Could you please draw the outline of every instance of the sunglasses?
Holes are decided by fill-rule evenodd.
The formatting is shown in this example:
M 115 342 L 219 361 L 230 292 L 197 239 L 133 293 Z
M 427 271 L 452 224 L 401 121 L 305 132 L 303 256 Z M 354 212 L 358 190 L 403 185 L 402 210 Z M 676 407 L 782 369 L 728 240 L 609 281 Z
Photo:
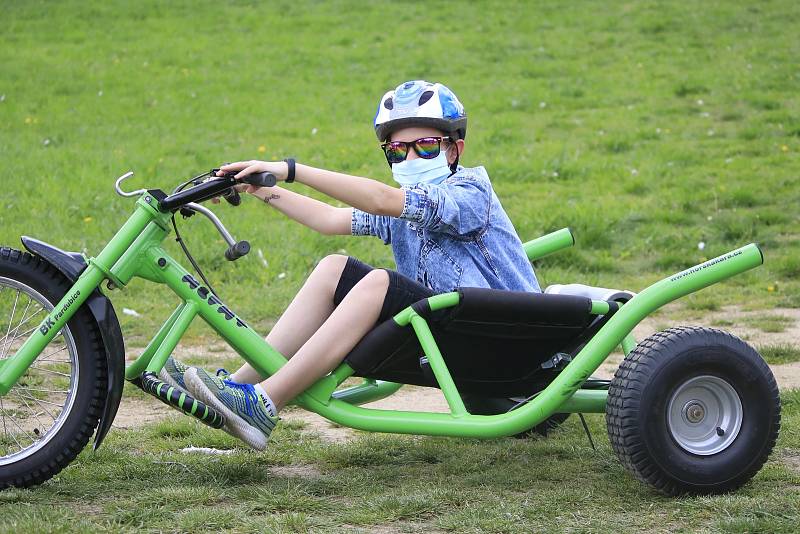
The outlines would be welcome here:
M 388 164 L 399 163 L 406 159 L 411 148 L 415 151 L 418 156 L 423 159 L 432 159 L 436 157 L 440 154 L 442 141 L 451 141 L 451 137 L 424 137 L 411 142 L 399 141 L 392 141 L 381 144 L 387 160 Z

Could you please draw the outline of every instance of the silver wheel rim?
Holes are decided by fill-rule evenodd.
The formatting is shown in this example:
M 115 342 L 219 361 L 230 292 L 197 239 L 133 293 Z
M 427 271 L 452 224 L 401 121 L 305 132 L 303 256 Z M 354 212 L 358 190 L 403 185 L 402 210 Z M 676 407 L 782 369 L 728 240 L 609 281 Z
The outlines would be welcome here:
M 72 410 L 77 389 L 79 372 L 76 343 L 69 329 L 66 325 L 46 347 L 23 376 L 6 395 L 0 397 L 0 466 L 11 464 L 34 455 L 55 437 Z M 28 337 L 35 331 L 42 319 L 52 311 L 53 305 L 38 291 L 16 280 L 0 277 L 0 361 L 14 355 Z
M 735 389 L 725 380 L 717 376 L 703 375 L 692 378 L 678 386 L 669 400 L 667 416 L 668 428 L 673 438 L 680 447 L 691 453 L 704 456 L 716 454 L 728 448 L 736 438 L 740 430 L 743 417 L 743 410 L 741 400 Z

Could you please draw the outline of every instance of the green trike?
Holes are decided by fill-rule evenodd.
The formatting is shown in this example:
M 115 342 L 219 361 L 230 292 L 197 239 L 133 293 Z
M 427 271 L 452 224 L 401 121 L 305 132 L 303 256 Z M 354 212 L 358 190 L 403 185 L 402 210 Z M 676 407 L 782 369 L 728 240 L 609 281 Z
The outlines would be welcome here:
M 654 283 L 637 294 L 575 284 L 551 287 L 541 294 L 470 288 L 434 296 L 414 304 L 367 333 L 342 364 L 295 399 L 296 404 L 343 426 L 379 432 L 482 438 L 544 433 L 572 413 L 605 413 L 611 446 L 625 467 L 639 479 L 666 494 L 725 492 L 740 487 L 759 471 L 774 446 L 780 426 L 780 404 L 776 382 L 761 356 L 745 342 L 720 330 L 696 327 L 671 328 L 636 343 L 631 330 L 651 312 L 678 298 L 762 264 L 763 256 L 756 244 L 750 244 Z M 173 389 L 159 379 L 160 371 L 194 318 L 198 315 L 264 377 L 275 373 L 287 360 L 162 247 L 179 213 L 204 215 L 213 222 L 229 246 L 224 255 L 233 261 L 249 252 L 249 243 L 235 240 L 215 215 L 200 202 L 222 195 L 237 205 L 233 177 L 202 175 L 179 186 L 170 196 L 159 190 L 122 191 L 127 174 L 116 180 L 117 193 L 137 199 L 134 212 L 97 257 L 85 257 L 24 236 L 21 241 L 28 252 L 0 247 L 0 487 L 28 487 L 49 480 L 76 457 L 94 433 L 94 448 L 99 447 L 116 417 L 125 379 L 213 428 L 223 427 L 223 416 L 185 393 Z M 112 305 L 99 288 L 122 289 L 135 277 L 166 285 L 181 301 L 140 356 L 126 367 L 122 333 Z M 395 393 L 404 383 L 441 388 L 451 413 L 381 410 L 361 406 Z M 523 244 L 530 260 L 536 260 L 575 243 L 570 230 L 564 229 Z M 603 381 L 591 376 L 617 346 L 626 354 L 612 381 Z M 270 185 L 275 177 L 265 174 L 247 177 L 251 184 Z M 344 388 L 343 382 L 353 375 L 365 378 L 361 384 Z

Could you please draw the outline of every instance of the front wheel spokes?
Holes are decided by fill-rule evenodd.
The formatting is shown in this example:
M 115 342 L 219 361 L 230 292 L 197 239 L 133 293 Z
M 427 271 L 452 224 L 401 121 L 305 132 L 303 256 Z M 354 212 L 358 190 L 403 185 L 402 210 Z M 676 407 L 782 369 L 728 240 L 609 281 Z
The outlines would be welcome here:
M 46 311 L 44 307 L 40 305 L 29 315 L 27 315 L 28 310 L 34 301 L 30 295 L 28 295 L 29 300 L 23 312 L 19 323 L 12 329 L 16 307 L 12 308 L 12 314 L 9 320 L 8 328 L 4 337 L 0 339 L 2 346 L 0 350 L 0 360 L 12 355 L 15 351 L 8 351 L 13 347 L 15 340 L 25 340 L 38 326 L 39 320 L 30 328 L 19 333 L 22 326 L 28 323 L 41 312 Z M 15 298 L 18 300 L 20 292 L 19 290 Z
M 0 467 L 34 454 L 49 442 L 63 424 L 70 411 L 77 390 L 78 374 L 77 348 L 68 326 L 65 326 L 43 350 L 33 363 L 5 396 L 0 397 Z M 36 290 L 19 281 L 0 277 L 0 361 L 14 356 L 22 345 L 36 329 L 45 316 L 53 310 L 52 304 Z

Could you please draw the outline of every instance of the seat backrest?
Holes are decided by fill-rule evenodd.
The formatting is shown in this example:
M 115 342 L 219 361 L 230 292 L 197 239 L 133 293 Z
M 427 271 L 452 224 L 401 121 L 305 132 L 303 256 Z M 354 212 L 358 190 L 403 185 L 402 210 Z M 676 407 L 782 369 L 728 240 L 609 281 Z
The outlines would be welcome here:
M 443 331 L 468 335 L 512 339 L 545 339 L 568 338 L 584 329 L 595 318 L 591 313 L 592 304 L 589 298 L 570 295 L 550 295 L 546 294 L 478 288 L 464 288 L 459 291 L 461 295 L 459 304 L 438 318 L 433 313 L 431 317 Z

